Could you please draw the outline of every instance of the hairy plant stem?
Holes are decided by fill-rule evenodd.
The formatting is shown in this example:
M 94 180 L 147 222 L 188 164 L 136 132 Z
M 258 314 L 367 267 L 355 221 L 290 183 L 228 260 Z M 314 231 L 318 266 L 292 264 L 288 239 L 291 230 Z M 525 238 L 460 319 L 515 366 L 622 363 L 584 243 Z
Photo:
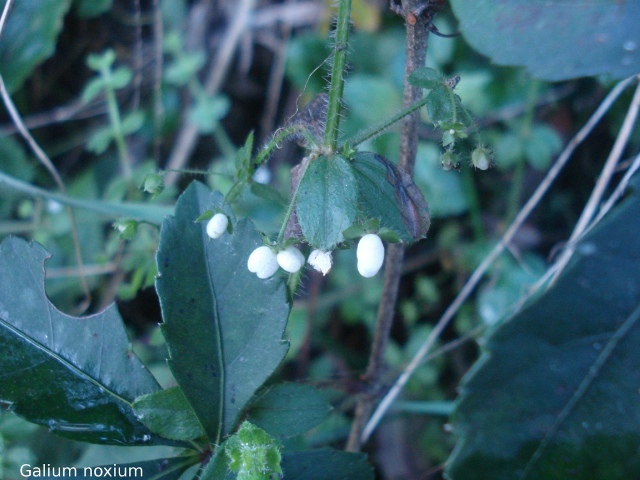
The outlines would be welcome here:
M 359 451 L 364 440 L 362 433 L 375 405 L 384 363 L 384 356 L 394 315 L 402 267 L 404 249 L 401 244 L 393 244 L 389 246 L 386 258 L 383 288 L 368 366 L 363 379 L 371 389 L 362 394 L 358 400 L 352 427 L 346 448 L 349 451 Z M 408 107 L 418 101 L 422 95 L 422 88 L 413 86 L 407 81 L 411 72 L 425 65 L 428 35 L 428 26 L 434 13 L 431 0 L 403 0 L 401 9 L 397 12 L 405 18 L 406 32 L 405 82 L 403 104 Z M 415 112 L 403 118 L 402 125 L 398 165 L 410 175 L 413 174 L 417 151 L 419 115 Z
M 329 99 L 324 137 L 324 146 L 329 147 L 331 151 L 335 152 L 337 145 L 344 84 L 344 74 L 346 63 L 350 16 L 351 6 L 351 0 L 341 0 L 338 8 L 333 61 L 331 76 L 331 82 L 329 92 Z

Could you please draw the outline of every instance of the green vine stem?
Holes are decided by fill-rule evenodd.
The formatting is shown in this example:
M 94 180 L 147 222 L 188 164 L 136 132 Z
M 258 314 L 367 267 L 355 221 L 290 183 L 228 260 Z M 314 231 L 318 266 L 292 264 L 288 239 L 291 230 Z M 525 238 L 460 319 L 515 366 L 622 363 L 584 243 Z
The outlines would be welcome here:
M 378 135 L 394 124 L 426 105 L 427 100 L 426 96 L 420 100 L 405 108 L 385 121 L 362 130 L 352 137 L 340 142 L 343 144 L 350 147 L 355 147 Z
M 346 63 L 351 5 L 351 0 L 341 0 L 338 9 L 335 39 L 333 64 L 331 74 L 331 81 L 329 93 L 329 99 L 324 137 L 324 146 L 329 148 L 332 152 L 336 151 L 339 128 L 342 99 L 344 84 L 344 74 Z

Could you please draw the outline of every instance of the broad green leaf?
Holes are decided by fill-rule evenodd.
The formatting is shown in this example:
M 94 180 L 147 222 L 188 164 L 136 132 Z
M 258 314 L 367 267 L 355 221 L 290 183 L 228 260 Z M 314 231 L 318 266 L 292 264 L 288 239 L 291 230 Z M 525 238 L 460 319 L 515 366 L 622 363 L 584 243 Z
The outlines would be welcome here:
M 136 417 L 132 409 L 132 403 L 137 397 L 159 390 L 157 382 L 132 352 L 123 324 L 114 306 L 90 317 L 75 318 L 58 311 L 49 301 L 45 293 L 43 264 L 48 255 L 40 245 L 11 237 L 0 243 L 0 369 L 2 376 L 0 387 L 0 400 L 8 404 L 13 411 L 32 422 L 47 426 L 56 433 L 75 440 L 99 443 L 140 445 L 155 443 L 156 438 Z
M 22 469 L 26 477 L 41 478 L 45 480 L 50 480 L 62 478 L 68 478 L 82 480 L 92 480 L 96 478 L 121 478 L 151 480 L 178 480 L 184 471 L 192 465 L 194 460 L 183 457 L 173 457 L 134 463 L 76 467 L 70 466 L 54 466 L 50 464 L 28 465 Z
M 82 18 L 93 18 L 98 16 L 110 10 L 113 2 L 113 0 L 77 0 L 74 2 L 77 15 Z
M 8 17 L 0 45 L 0 70 L 9 93 L 19 89 L 24 81 L 40 63 L 52 55 L 54 51 L 57 37 L 62 27 L 63 19 L 71 4 L 71 0 L 41 0 L 36 2 L 32 1 L 19 1 L 15 2 Z
M 247 270 L 247 260 L 251 252 L 263 243 L 249 220 L 238 221 L 233 227 L 233 235 L 227 233 L 213 241 L 206 234 L 204 222 L 193 222 L 206 210 L 222 211 L 233 218 L 221 195 L 211 193 L 203 184 L 193 183 L 179 198 L 174 217 L 167 218 L 162 227 L 157 259 L 159 277 L 156 283 L 163 315 L 162 329 L 170 355 L 169 366 L 209 438 L 217 443 L 222 436 L 232 431 L 241 411 L 255 392 L 271 374 L 286 354 L 288 345 L 282 338 L 289 311 L 284 278 L 277 276 L 268 280 L 261 280 Z
M 329 449 L 317 449 L 283 454 L 282 458 L 283 480 L 335 480 L 339 479 L 352 480 L 371 480 L 375 478 L 372 466 L 368 463 L 366 455 L 362 454 Z
M 536 77 L 554 81 L 586 76 L 606 75 L 613 78 L 623 78 L 637 73 L 640 62 L 640 2 L 634 1 L 621 2 L 600 0 L 582 0 L 578 2 L 562 0 L 543 1 L 501 0 L 452 0 L 451 5 L 460 22 L 460 29 L 469 44 L 498 64 L 525 66 Z
M 189 441 L 206 435 L 199 421 L 181 389 L 177 386 L 149 394 L 139 398 L 134 403 L 134 410 L 142 422 L 152 431 L 165 438 Z
M 463 383 L 452 422 L 455 431 L 459 436 L 459 442 L 446 471 L 453 480 L 484 479 L 591 479 L 624 480 L 640 477 L 640 416 L 638 406 L 638 386 L 640 382 L 640 281 L 640 197 L 636 191 L 578 243 L 571 263 L 555 284 L 498 328 L 486 341 L 486 351 Z
M 289 437 L 302 434 L 314 427 L 324 420 L 331 408 L 322 395 L 314 388 L 308 385 L 296 384 L 280 384 L 268 389 L 254 401 L 247 413 L 247 419 L 252 423 L 263 429 L 275 438 Z
M 409 175 L 385 158 L 374 153 L 363 152 L 356 155 L 351 163 L 357 181 L 359 201 L 360 206 L 367 218 L 375 218 L 380 220 L 380 227 L 385 227 L 395 232 L 404 241 L 414 241 L 425 237 L 430 225 L 430 218 L 427 204 L 422 194 Z
M 426 103 L 426 107 L 430 120 L 436 125 L 442 122 L 449 122 L 453 120 L 453 115 L 454 101 L 451 93 L 449 89 L 443 85 L 439 85 L 434 87 L 431 92 L 427 96 Z
M 322 156 L 312 161 L 299 184 L 296 208 L 297 218 L 304 236 L 310 245 L 324 251 L 330 251 L 343 240 L 342 232 L 353 224 L 357 213 L 357 184 L 351 165 L 344 159 L 338 156 L 326 157 Z

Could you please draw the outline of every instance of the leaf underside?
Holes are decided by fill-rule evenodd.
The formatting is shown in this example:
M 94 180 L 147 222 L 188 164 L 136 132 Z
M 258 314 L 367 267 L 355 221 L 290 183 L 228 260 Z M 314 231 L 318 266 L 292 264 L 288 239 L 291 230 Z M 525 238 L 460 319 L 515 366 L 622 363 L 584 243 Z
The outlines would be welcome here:
M 282 339 L 289 311 L 284 278 L 277 276 L 262 281 L 247 270 L 247 260 L 251 252 L 263 243 L 250 221 L 244 220 L 234 223 L 233 234 L 225 233 L 220 239 L 212 240 L 206 235 L 205 222 L 193 223 L 204 211 L 221 209 L 231 216 L 220 194 L 213 194 L 202 184 L 195 182 L 178 199 L 174 217 L 168 217 L 163 224 L 157 258 L 159 276 L 156 284 L 163 315 L 162 329 L 170 355 L 169 366 L 210 440 L 216 443 L 233 429 L 241 411 L 255 392 L 273 372 L 286 353 L 289 344 Z
M 11 409 L 28 420 L 48 427 L 56 433 L 74 440 L 108 444 L 135 445 L 162 443 L 134 415 L 131 404 L 138 396 L 158 391 L 160 387 L 150 373 L 132 352 L 122 321 L 114 306 L 90 317 L 75 318 L 58 311 L 49 301 L 45 293 L 43 264 L 48 255 L 40 245 L 11 237 L 4 240 L 0 246 L 0 366 L 0 400 L 9 404 Z
M 524 66 L 536 77 L 552 81 L 565 80 L 585 76 L 607 75 L 612 78 L 623 78 L 636 74 L 640 63 L 640 2 L 632 1 L 581 0 L 577 2 L 562 0 L 547 1 L 493 0 L 452 0 L 451 5 L 460 22 L 460 29 L 470 45 L 489 57 L 497 64 Z
M 640 412 L 638 406 L 638 388 L 640 384 L 640 223 L 640 197 L 634 192 L 577 245 L 572 262 L 555 284 L 540 297 L 501 326 L 487 340 L 486 351 L 463 383 L 457 407 L 452 418 L 454 430 L 461 438 L 446 469 L 452 480 L 492 479 L 586 479 L 621 480 L 640 477 Z
M 364 152 L 356 154 L 351 164 L 358 183 L 358 190 L 360 207 L 368 218 L 376 218 L 380 220 L 380 227 L 386 227 L 395 232 L 401 240 L 411 242 L 425 237 L 430 225 L 430 217 L 427 204 L 421 192 L 409 175 L 387 159 L 375 153 Z

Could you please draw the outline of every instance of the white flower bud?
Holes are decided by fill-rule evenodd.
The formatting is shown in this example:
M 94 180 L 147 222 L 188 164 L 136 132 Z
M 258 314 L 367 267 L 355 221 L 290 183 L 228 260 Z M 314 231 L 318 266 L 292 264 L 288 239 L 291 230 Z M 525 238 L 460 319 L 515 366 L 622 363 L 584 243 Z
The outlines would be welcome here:
M 331 252 L 325 252 L 321 250 L 317 249 L 311 252 L 308 258 L 309 263 L 315 270 L 321 272 L 324 276 L 331 270 L 332 266 L 332 257 Z
M 217 213 L 211 218 L 207 224 L 206 229 L 207 234 L 210 238 L 215 239 L 221 237 L 228 227 L 229 221 L 227 216 L 221 213 Z
M 303 255 L 295 246 L 290 246 L 283 250 L 277 253 L 277 262 L 282 269 L 290 273 L 296 273 L 305 263 L 305 259 Z
M 256 248 L 249 256 L 247 264 L 249 271 L 255 273 L 261 279 L 265 279 L 271 277 L 278 269 L 278 263 L 276 258 L 276 254 L 272 251 L 270 247 L 263 245 L 263 246 Z
M 360 274 L 366 278 L 373 277 L 379 271 L 382 266 L 384 258 L 384 247 L 380 237 L 374 234 L 367 234 L 360 239 L 357 248 L 357 267 Z

